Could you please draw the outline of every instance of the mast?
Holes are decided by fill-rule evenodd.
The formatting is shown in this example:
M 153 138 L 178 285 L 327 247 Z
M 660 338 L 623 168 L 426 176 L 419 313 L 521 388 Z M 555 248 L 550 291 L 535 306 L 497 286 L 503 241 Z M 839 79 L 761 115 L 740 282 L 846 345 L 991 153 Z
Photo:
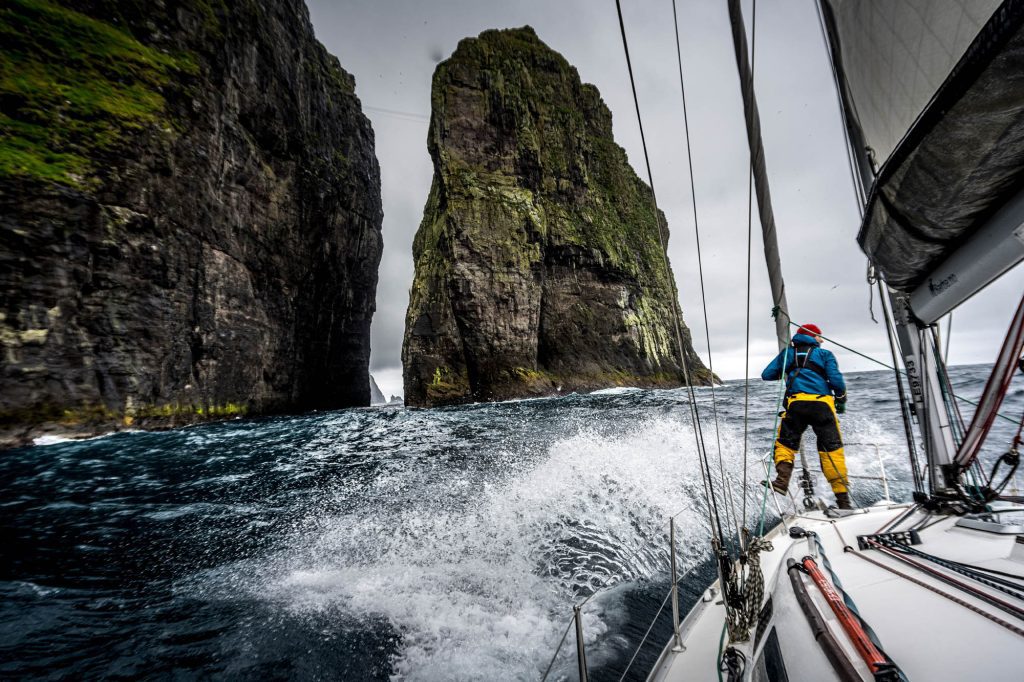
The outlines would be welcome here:
M 755 188 L 763 237 L 764 250 L 768 271 L 773 302 L 777 339 L 780 351 L 789 345 L 788 305 L 786 301 L 784 280 L 782 275 L 775 223 L 767 175 L 759 114 L 756 103 L 744 24 L 739 0 L 728 0 L 728 6 L 745 115 Z

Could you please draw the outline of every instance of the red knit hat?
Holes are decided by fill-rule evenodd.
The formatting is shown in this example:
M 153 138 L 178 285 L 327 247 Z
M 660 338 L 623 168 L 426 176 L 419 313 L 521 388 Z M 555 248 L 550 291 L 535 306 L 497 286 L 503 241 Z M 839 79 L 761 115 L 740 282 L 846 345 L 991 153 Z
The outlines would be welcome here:
M 810 336 L 821 336 L 822 333 L 819 327 L 814 324 L 808 323 L 799 327 L 796 334 L 802 334 Z

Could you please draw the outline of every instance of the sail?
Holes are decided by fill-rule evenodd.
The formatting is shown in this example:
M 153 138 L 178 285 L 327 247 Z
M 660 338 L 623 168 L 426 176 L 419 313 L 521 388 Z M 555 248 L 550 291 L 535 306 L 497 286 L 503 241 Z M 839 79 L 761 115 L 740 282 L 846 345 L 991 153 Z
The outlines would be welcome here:
M 1024 0 L 902 0 L 898 2 L 865 2 L 858 0 L 825 0 L 823 7 L 837 75 L 849 125 L 859 134 L 854 138 L 876 172 L 857 241 L 893 289 L 910 292 L 923 284 L 930 274 L 1024 188 Z

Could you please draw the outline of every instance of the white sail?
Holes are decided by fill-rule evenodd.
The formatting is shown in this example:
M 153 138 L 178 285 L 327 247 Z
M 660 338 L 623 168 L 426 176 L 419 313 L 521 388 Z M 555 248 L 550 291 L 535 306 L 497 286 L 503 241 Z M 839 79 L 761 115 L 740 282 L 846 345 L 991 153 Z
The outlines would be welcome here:
M 858 242 L 891 289 L 914 294 L 915 314 L 929 322 L 951 309 L 1024 258 L 1024 242 L 1014 232 L 1024 219 L 1024 89 L 1024 0 L 902 0 L 898 2 L 861 2 L 854 0 L 825 0 L 823 7 L 837 79 L 851 141 L 869 195 Z M 976 254 L 996 254 L 982 263 Z M 968 258 L 953 259 L 967 248 Z
M 847 80 L 863 135 L 878 165 L 884 163 L 935 94 L 999 4 L 998 0 L 909 0 L 874 2 L 859 0 L 828 0 L 834 16 Z

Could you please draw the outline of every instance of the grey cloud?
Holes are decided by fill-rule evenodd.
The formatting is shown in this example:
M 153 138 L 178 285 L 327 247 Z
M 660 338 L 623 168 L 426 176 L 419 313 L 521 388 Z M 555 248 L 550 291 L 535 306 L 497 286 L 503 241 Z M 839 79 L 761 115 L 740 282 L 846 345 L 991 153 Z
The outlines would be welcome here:
M 429 114 L 431 79 L 436 60 L 448 57 L 460 40 L 490 28 L 532 25 L 543 40 L 578 68 L 582 80 L 595 84 L 613 113 L 614 133 L 642 178 L 646 172 L 614 6 L 582 0 L 521 0 L 513 2 L 383 0 L 338 3 L 327 0 L 308 0 L 318 38 L 356 78 L 358 94 L 374 125 L 383 181 L 385 245 L 372 336 L 372 369 L 397 376 L 408 291 L 412 277 L 411 242 L 421 218 L 432 172 L 426 148 L 427 121 L 391 113 Z M 888 362 L 884 331 L 869 320 L 864 258 L 855 242 L 859 219 L 852 191 L 835 94 L 813 3 L 788 0 L 758 11 L 755 75 L 791 314 L 800 321 L 813 320 L 849 345 Z M 719 0 L 679 3 L 681 39 L 711 340 L 716 371 L 728 379 L 741 376 L 744 362 L 748 158 L 741 103 L 726 8 Z M 693 219 L 671 5 L 667 2 L 624 2 L 624 12 L 659 204 L 668 216 L 671 233 L 669 253 L 679 286 L 684 313 L 698 351 L 708 357 L 697 271 Z M 1019 269 L 955 313 L 952 362 L 984 362 L 993 358 L 1024 284 L 1024 269 Z M 752 349 L 761 354 L 750 364 L 755 374 L 774 350 L 774 332 L 759 227 L 755 222 L 753 240 L 751 323 Z M 872 369 L 871 364 L 839 353 L 846 369 Z M 748 31 L 752 26 L 749 4 L 745 7 Z

